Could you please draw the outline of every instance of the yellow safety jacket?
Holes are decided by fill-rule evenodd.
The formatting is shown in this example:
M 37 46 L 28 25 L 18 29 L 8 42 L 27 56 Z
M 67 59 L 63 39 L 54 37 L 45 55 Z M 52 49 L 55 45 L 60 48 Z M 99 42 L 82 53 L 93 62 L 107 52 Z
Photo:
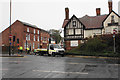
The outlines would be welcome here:
M 30 50 L 28 47 L 27 50 Z
M 20 46 L 19 50 L 23 50 L 23 48 L 24 47 Z

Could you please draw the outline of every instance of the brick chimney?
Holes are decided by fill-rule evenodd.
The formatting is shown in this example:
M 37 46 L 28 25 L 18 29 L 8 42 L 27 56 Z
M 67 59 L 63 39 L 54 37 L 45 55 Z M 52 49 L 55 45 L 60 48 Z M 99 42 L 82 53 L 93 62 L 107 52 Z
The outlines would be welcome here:
M 68 20 L 69 18 L 69 8 L 65 8 L 65 19 Z
M 96 16 L 100 16 L 101 15 L 101 11 L 100 8 L 96 8 Z
M 112 0 L 108 0 L 108 1 L 109 13 L 112 11 Z

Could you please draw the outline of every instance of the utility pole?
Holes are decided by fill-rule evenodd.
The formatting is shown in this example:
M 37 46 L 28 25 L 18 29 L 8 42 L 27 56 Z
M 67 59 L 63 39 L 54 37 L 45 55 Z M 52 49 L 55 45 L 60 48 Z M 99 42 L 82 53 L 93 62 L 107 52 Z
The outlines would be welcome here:
M 9 34 L 9 55 L 11 55 L 11 37 L 12 39 L 11 30 L 11 0 L 10 1 L 10 21 Z

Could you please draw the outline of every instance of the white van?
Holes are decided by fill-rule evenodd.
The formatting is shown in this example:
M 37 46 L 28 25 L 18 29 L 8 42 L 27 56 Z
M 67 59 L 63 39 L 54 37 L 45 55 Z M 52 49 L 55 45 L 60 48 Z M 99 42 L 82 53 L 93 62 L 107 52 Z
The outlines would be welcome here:
M 47 55 L 49 56 L 53 56 L 54 57 L 56 55 L 61 55 L 63 57 L 64 56 L 64 52 L 65 52 L 64 48 L 63 48 L 58 44 L 49 44 L 47 48 L 48 49 L 39 49 L 41 48 L 37 49 L 36 49 L 39 55 L 49 54 Z

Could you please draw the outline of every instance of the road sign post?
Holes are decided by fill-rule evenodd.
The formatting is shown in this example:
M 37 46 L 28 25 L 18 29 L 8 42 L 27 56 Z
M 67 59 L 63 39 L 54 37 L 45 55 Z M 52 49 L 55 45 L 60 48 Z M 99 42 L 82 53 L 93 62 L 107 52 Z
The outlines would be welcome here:
M 115 34 L 113 34 L 114 46 L 114 53 L 116 53 L 115 42 Z
M 12 45 L 11 41 L 12 35 L 10 33 L 9 38 L 9 55 L 11 55 L 11 43 Z
M 114 28 L 113 31 L 113 35 L 114 47 L 114 53 L 116 53 L 116 49 L 115 44 L 116 44 L 115 39 L 115 35 L 117 32 L 116 28 Z

